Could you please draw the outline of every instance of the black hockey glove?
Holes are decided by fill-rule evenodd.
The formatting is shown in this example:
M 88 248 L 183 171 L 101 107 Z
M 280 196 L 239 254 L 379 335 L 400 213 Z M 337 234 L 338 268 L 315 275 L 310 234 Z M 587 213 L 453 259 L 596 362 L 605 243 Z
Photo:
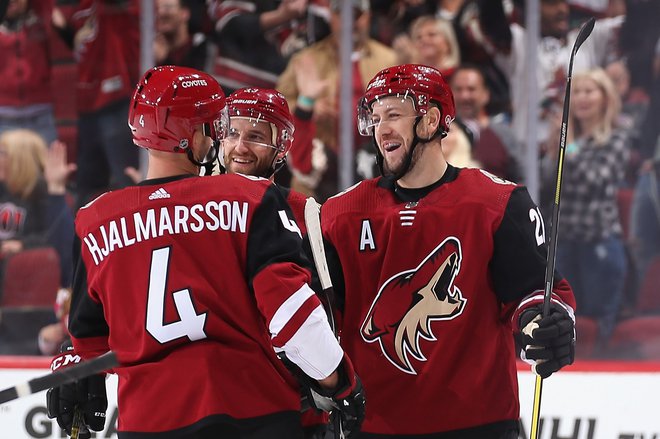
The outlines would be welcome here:
M 48 418 L 56 418 L 59 425 L 70 437 L 76 410 L 82 415 L 83 424 L 79 432 L 79 439 L 87 439 L 92 436 L 89 430 L 102 431 L 104 427 L 107 407 L 108 405 L 106 393 L 105 374 L 89 376 L 72 383 L 49 389 L 46 396 L 48 413 Z M 52 359 L 51 368 L 53 372 L 60 369 L 75 365 L 81 361 L 70 344 L 63 345 L 61 354 Z
M 556 304 L 551 304 L 549 314 L 545 317 L 541 317 L 542 305 L 533 306 L 522 312 L 519 318 L 519 325 L 520 331 L 517 337 L 523 351 L 521 358 L 533 362 L 532 371 L 544 378 L 546 378 L 563 367 L 573 363 L 575 354 L 575 326 L 573 318 L 565 308 Z
M 355 372 L 352 363 L 345 353 L 344 357 L 338 368 L 339 378 L 339 383 L 336 390 L 330 393 L 325 394 L 332 399 L 335 407 L 331 412 L 330 417 L 330 422 L 335 426 L 335 433 L 339 432 L 343 434 L 345 438 L 349 439 L 357 436 L 365 416 L 365 406 L 366 400 L 361 381 Z

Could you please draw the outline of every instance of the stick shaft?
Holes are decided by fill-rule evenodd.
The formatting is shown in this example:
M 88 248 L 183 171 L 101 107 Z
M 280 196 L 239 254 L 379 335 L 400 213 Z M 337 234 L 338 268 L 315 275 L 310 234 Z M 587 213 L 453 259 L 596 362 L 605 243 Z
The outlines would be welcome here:
M 591 18 L 581 26 L 570 55 L 563 108 L 557 164 L 555 191 L 553 202 L 552 216 L 546 264 L 544 287 L 544 297 L 542 315 L 546 317 L 549 313 L 556 265 L 556 258 L 562 182 L 564 166 L 564 158 L 568 128 L 573 64 L 575 56 L 581 44 L 586 40 L 593 30 L 595 20 Z M 537 439 L 539 434 L 540 414 L 543 379 L 537 375 L 535 385 L 532 419 L 531 424 L 530 439 Z
M 306 201 L 304 214 L 308 237 L 315 265 L 324 294 L 329 307 L 328 311 L 331 327 L 334 333 L 337 334 L 332 305 L 333 287 L 325 254 L 320 218 L 319 206 L 315 199 L 311 197 Z
M 0 404 L 22 397 L 37 393 L 47 389 L 60 386 L 104 371 L 113 368 L 119 364 L 115 353 L 110 351 L 94 359 L 80 363 L 74 366 L 38 377 L 10 388 L 0 391 Z

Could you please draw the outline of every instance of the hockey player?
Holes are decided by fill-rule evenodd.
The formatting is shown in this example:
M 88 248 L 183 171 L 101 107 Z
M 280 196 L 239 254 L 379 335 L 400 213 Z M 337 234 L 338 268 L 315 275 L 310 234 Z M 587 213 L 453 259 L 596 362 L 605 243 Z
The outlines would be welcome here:
M 235 91 L 226 99 L 231 122 L 231 126 L 222 144 L 223 165 L 228 173 L 238 173 L 272 179 L 277 171 L 286 163 L 286 157 L 292 145 L 295 127 L 288 105 L 282 94 L 273 89 L 246 88 Z M 300 227 L 304 229 L 304 217 L 303 213 L 306 197 L 300 193 L 278 186 L 293 209 L 294 218 Z
M 223 90 L 210 75 L 188 68 L 168 66 L 151 69 L 142 78 L 132 99 L 129 122 L 135 144 L 149 150 L 148 178 L 137 186 L 105 194 L 79 210 L 75 232 L 80 242 L 69 327 L 75 351 L 83 360 L 113 349 L 122 364 L 113 371 L 118 374 L 119 438 L 301 438 L 299 386 L 276 355 L 275 350 L 282 351 L 318 385 L 318 391 L 348 411 L 362 401 L 360 384 L 329 326 L 321 304 L 309 286 L 310 276 L 301 248 L 301 236 L 284 199 L 268 180 L 232 175 L 196 178 L 207 156 L 212 158 L 229 125 Z M 102 378 L 94 377 L 52 390 L 47 394 L 49 415 L 70 433 L 75 409 L 82 411 L 84 422 L 91 430 L 103 430 L 105 390 Z
M 574 296 L 568 283 L 556 275 L 550 315 L 541 319 L 546 251 L 543 220 L 525 188 L 477 169 L 459 169 L 447 164 L 443 156 L 441 139 L 446 135 L 455 113 L 452 92 L 437 69 L 418 65 L 403 65 L 382 70 L 369 83 L 359 107 L 358 121 L 360 133 L 374 137 L 382 177 L 364 181 L 328 200 L 320 210 L 324 237 L 329 243 L 328 256 L 341 315 L 341 344 L 354 362 L 370 400 L 360 438 L 392 438 L 397 437 L 507 439 L 518 438 L 519 404 L 513 334 L 521 340 L 523 358 L 533 361 L 535 371 L 545 378 L 574 360 Z
M 231 122 L 229 130 L 222 142 L 222 151 L 224 168 L 229 173 L 238 173 L 272 179 L 277 171 L 285 164 L 286 157 L 292 145 L 295 128 L 293 119 L 284 96 L 274 89 L 246 88 L 235 91 L 226 99 Z M 278 185 L 278 189 L 286 199 L 292 210 L 293 216 L 303 236 L 306 237 L 306 226 L 304 216 L 306 197 L 300 193 Z M 306 438 L 324 438 L 328 419 L 327 415 L 310 410 L 303 412 L 302 419 Z M 332 313 L 330 304 L 326 297 L 319 295 L 328 314 Z M 311 274 L 316 274 L 313 268 Z

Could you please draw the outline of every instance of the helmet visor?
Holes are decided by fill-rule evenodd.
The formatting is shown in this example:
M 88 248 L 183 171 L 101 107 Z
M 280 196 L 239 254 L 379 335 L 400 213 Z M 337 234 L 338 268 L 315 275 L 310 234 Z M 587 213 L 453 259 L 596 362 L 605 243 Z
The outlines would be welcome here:
M 415 109 L 414 101 L 411 95 L 407 92 L 403 94 L 399 93 L 377 97 L 372 103 L 368 104 L 364 97 L 360 102 L 358 106 L 358 130 L 361 135 L 366 136 L 370 136 L 374 134 L 374 129 L 382 124 L 389 124 L 406 119 L 413 119 L 423 114 Z
M 229 119 L 228 110 L 226 106 L 225 106 L 218 115 L 217 118 L 212 120 L 211 123 L 204 123 L 203 125 L 204 135 L 212 138 L 214 141 L 219 142 L 223 140 L 227 135 L 229 128 Z
M 261 148 L 270 148 L 280 152 L 280 149 L 274 144 L 277 137 L 277 129 L 274 124 L 266 121 L 262 118 L 258 118 L 238 116 L 232 116 L 231 119 L 232 122 L 226 136 L 223 140 L 223 145 L 229 147 L 233 147 L 240 142 L 246 145 Z M 237 123 L 240 119 L 241 123 Z

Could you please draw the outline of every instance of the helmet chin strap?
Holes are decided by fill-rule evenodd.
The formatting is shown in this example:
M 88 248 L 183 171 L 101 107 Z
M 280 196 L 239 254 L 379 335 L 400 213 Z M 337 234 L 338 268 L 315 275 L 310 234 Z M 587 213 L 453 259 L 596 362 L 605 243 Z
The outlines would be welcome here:
M 286 162 L 286 155 L 283 156 L 281 160 L 278 160 L 277 156 L 281 151 L 278 150 L 277 149 L 270 166 L 260 177 L 269 179 L 279 171 Z
M 423 116 L 417 116 L 414 123 L 413 128 L 414 136 L 408 154 L 407 154 L 402 167 L 399 171 L 392 176 L 394 181 L 398 181 L 408 173 L 412 164 L 413 155 L 416 148 L 420 143 L 427 143 L 438 137 L 446 137 L 447 133 L 440 127 L 436 130 L 434 134 L 426 138 L 421 138 L 417 133 L 417 127 Z M 375 132 L 374 130 L 373 139 L 377 155 L 376 159 L 381 175 L 385 177 L 384 166 L 384 158 L 379 149 L 375 137 Z
M 215 160 L 220 158 L 219 149 L 220 142 L 216 140 L 212 140 L 212 145 L 205 157 L 203 162 L 198 161 L 194 156 L 192 149 L 188 148 L 186 152 L 189 161 L 199 167 L 204 168 L 204 175 L 211 175 Z M 222 160 L 221 162 L 221 168 L 222 166 Z

